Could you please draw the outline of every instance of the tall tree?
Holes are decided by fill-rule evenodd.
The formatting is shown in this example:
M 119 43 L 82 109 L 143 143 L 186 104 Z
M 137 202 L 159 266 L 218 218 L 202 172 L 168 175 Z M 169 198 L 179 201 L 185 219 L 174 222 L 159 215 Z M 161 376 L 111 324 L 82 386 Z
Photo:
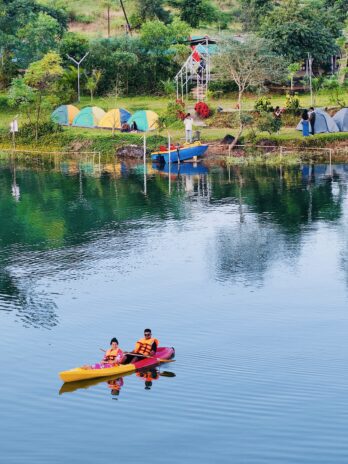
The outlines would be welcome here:
M 167 24 L 171 21 L 171 16 L 168 10 L 163 7 L 164 1 L 162 0 L 136 0 L 136 13 L 135 17 L 137 18 L 138 26 L 144 23 L 149 20 L 158 20 L 163 22 Z
M 237 135 L 234 142 L 236 144 L 243 131 L 245 125 L 245 121 L 243 113 L 243 95 L 248 88 L 262 87 L 266 81 L 278 82 L 285 78 L 287 74 L 286 62 L 281 57 L 270 51 L 270 45 L 268 41 L 254 36 L 250 36 L 243 43 L 232 38 L 226 38 L 221 45 L 221 52 L 216 59 L 216 63 L 225 79 L 234 81 L 238 88 L 239 133 Z
M 180 15 L 181 19 L 193 27 L 198 27 L 201 22 L 210 23 L 216 21 L 219 17 L 219 13 L 217 9 L 210 0 L 179 0 L 176 2 L 181 12 Z
M 28 68 L 23 79 L 14 79 L 9 92 L 9 100 L 12 105 L 18 107 L 25 109 L 29 119 L 32 123 L 34 127 L 35 139 L 38 140 L 38 133 L 39 125 L 43 117 L 46 110 L 50 110 L 52 106 L 56 102 L 54 98 L 57 91 L 57 83 L 64 71 L 61 65 L 61 58 L 57 53 L 49 52 L 40 60 L 32 63 Z
M 239 0 L 240 7 L 240 18 L 246 30 L 251 31 L 257 31 L 260 25 L 262 18 L 268 13 L 272 10 L 274 4 L 273 0 Z
M 338 32 L 337 30 L 332 30 L 331 26 L 328 22 L 325 11 L 319 8 L 315 9 L 311 2 L 303 2 L 300 0 L 284 0 L 282 3 L 275 7 L 263 20 L 260 31 L 260 35 L 269 40 L 273 51 L 288 58 L 290 62 L 297 62 L 305 60 L 308 52 L 312 55 L 313 59 L 319 62 L 325 62 L 332 55 L 336 53 L 338 49 L 335 42 Z

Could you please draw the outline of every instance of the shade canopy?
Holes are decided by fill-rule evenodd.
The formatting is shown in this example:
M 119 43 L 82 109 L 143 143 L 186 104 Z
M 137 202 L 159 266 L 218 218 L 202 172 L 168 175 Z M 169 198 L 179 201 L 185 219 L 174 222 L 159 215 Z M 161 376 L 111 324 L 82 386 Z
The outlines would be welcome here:
M 118 108 L 110 110 L 99 120 L 98 127 L 104 128 L 119 129 L 121 128 L 122 124 L 126 123 L 129 119 L 131 117 L 131 113 L 122 108 Z
M 158 118 L 159 120 L 158 114 L 152 111 L 148 110 L 139 110 L 134 113 L 134 115 L 129 118 L 127 122 L 131 128 L 131 129 L 135 129 L 143 132 L 153 130 L 158 128 Z
M 315 115 L 316 117 L 314 125 L 314 130 L 315 134 L 322 133 L 328 133 L 339 132 L 339 128 L 334 120 L 328 113 L 321 109 L 317 108 L 316 110 L 315 108 Z M 300 122 L 297 127 L 297 130 L 302 130 L 302 122 Z
M 338 127 L 341 132 L 348 132 L 348 108 L 343 108 L 337 112 L 334 116 L 333 118 L 336 123 Z
M 55 109 L 51 115 L 51 119 L 58 124 L 65 125 L 70 125 L 72 124 L 75 117 L 76 117 L 80 110 L 76 107 L 73 105 L 61 105 L 56 110 Z
M 81 110 L 76 116 L 73 121 L 73 126 L 84 127 L 96 127 L 105 114 L 104 110 L 98 107 L 94 106 L 95 107 L 86 107 Z

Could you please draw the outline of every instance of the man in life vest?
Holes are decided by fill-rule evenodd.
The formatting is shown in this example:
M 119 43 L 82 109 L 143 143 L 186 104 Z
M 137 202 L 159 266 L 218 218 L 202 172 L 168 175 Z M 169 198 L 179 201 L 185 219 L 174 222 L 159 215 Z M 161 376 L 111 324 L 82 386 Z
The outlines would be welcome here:
M 152 370 L 140 372 L 136 373 L 137 376 L 142 379 L 145 383 L 145 388 L 146 390 L 150 390 L 152 386 L 152 381 L 154 380 L 158 380 L 160 375 L 157 369 L 150 369 Z
M 133 363 L 142 359 L 144 359 L 144 357 L 155 356 L 159 343 L 158 339 L 152 337 L 151 329 L 144 329 L 144 337 L 136 342 L 135 348 L 132 353 L 127 356 L 125 363 L 129 363 L 129 362 Z

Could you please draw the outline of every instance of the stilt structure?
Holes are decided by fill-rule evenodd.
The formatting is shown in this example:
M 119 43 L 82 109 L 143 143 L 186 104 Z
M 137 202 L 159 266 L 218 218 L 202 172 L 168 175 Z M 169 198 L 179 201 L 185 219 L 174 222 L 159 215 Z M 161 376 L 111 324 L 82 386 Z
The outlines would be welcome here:
M 177 99 L 186 100 L 190 92 L 194 99 L 198 101 L 203 101 L 206 97 L 209 84 L 212 78 L 211 69 L 211 65 L 212 45 L 216 47 L 216 41 L 207 37 L 200 37 L 202 38 L 190 39 L 189 43 L 192 49 L 192 52 L 183 65 L 175 77 Z

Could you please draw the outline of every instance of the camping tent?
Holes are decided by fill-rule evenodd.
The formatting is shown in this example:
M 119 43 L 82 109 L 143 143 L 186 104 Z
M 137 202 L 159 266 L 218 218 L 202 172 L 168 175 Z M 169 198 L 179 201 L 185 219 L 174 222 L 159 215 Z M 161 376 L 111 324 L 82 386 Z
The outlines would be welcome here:
M 131 116 L 129 112 L 124 109 L 120 108 L 121 109 L 113 109 L 107 112 L 98 123 L 98 127 L 114 129 L 120 129 L 122 125 L 123 124 L 127 122 Z
M 334 116 L 333 118 L 336 123 L 338 127 L 341 132 L 345 132 L 348 131 L 348 108 L 343 108 L 337 112 Z
M 139 110 L 134 113 L 134 115 L 129 118 L 127 122 L 132 129 L 135 122 L 137 130 L 142 131 L 146 131 L 153 130 L 158 128 L 158 116 L 155 112 L 147 110 Z
M 70 125 L 72 124 L 74 119 L 79 112 L 78 108 L 72 105 L 60 105 L 51 115 L 51 119 L 55 122 L 62 125 Z
M 328 113 L 321 109 L 317 108 L 318 109 L 315 109 L 316 120 L 315 118 L 314 130 L 316 134 L 318 133 L 339 132 L 339 128 L 334 120 Z M 297 127 L 297 130 L 302 130 L 302 123 L 300 122 Z
M 101 119 L 105 115 L 105 111 L 98 107 L 85 107 L 80 111 L 74 119 L 72 126 L 87 127 L 96 127 Z

